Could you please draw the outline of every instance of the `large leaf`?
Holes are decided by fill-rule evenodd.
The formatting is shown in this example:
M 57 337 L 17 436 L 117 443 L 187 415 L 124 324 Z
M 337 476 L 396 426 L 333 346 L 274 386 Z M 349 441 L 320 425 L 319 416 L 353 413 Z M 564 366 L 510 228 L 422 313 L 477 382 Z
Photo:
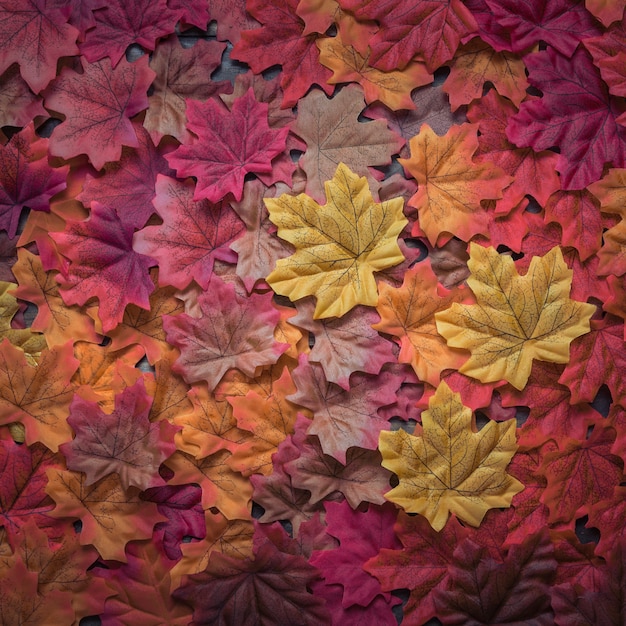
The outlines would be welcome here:
M 533 359 L 559 363 L 568 363 L 570 342 L 577 337 L 589 332 L 589 320 L 595 309 L 594 305 L 574 301 L 569 298 L 572 272 L 567 268 L 559 248 L 555 247 L 543 257 L 534 257 L 525 276 L 518 276 L 512 257 L 498 254 L 494 248 L 484 248 L 472 242 L 470 249 L 470 260 L 468 264 L 472 274 L 467 282 L 476 296 L 477 305 L 453 304 L 451 308 L 436 314 L 437 328 L 451 346 L 468 349 L 471 353 L 470 359 L 458 370 L 485 382 L 506 380 L 518 389 L 523 389 L 529 377 Z
M 134 128 L 129 118 L 148 107 L 147 90 L 154 77 L 154 72 L 149 69 L 147 55 L 132 63 L 122 60 L 114 70 L 108 57 L 91 64 L 81 57 L 83 73 L 79 73 L 67 67 L 63 69 L 57 79 L 44 94 L 46 107 L 65 115 L 65 121 L 55 128 L 50 139 L 50 153 L 67 159 L 85 153 L 96 169 L 100 170 L 106 162 L 120 160 L 122 146 L 138 147 L 138 140 Z
M 506 468 L 517 448 L 515 437 L 515 419 L 499 423 L 491 421 L 477 433 L 471 409 L 462 405 L 459 394 L 452 392 L 446 383 L 442 382 L 429 403 L 429 409 L 421 414 L 423 432 L 418 438 L 402 430 L 381 432 L 379 445 L 383 458 L 383 466 L 397 474 L 400 484 L 384 495 L 387 499 L 399 505 L 410 513 L 420 513 L 426 517 L 436 531 L 444 527 L 451 512 L 474 527 L 478 527 L 489 508 L 510 506 L 512 497 L 523 489 L 523 485 L 506 472 Z
M 325 183 L 327 203 L 322 206 L 305 194 L 294 197 L 285 194 L 276 199 L 265 199 L 271 219 L 278 227 L 278 235 L 295 246 L 297 251 L 291 256 L 277 261 L 276 269 L 265 279 L 276 292 L 296 300 L 308 295 L 314 295 L 317 299 L 314 318 L 335 316 L 340 317 L 358 304 L 375 305 L 377 298 L 377 288 L 373 273 L 400 263 L 404 258 L 397 244 L 397 238 L 407 221 L 402 212 L 402 200 L 397 198 L 381 203 L 374 202 L 365 177 L 360 178 L 341 162 L 332 180 Z

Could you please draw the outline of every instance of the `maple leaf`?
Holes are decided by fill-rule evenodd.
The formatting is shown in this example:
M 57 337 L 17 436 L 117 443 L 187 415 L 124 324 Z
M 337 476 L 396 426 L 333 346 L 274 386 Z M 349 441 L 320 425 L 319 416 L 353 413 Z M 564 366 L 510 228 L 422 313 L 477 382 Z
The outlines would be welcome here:
M 68 168 L 64 167 L 56 169 L 49 166 L 47 158 L 48 139 L 36 137 L 34 126 L 31 122 L 22 130 L 14 135 L 6 146 L 0 145 L 0 229 L 6 230 L 9 238 L 15 238 L 22 210 L 27 207 L 36 211 L 49 211 L 50 198 L 65 188 Z
M 171 350 L 162 356 L 155 364 L 155 383 L 154 398 L 149 415 L 150 421 L 168 420 L 173 423 L 174 418 L 179 414 L 183 414 L 191 408 L 191 403 L 187 397 L 189 387 L 179 375 L 172 371 L 172 366 L 175 359 L 175 351 Z
M 220 41 L 228 41 L 235 45 L 240 40 L 242 31 L 257 28 L 259 24 L 248 12 L 246 8 L 246 0 L 212 0 L 210 8 L 211 19 L 217 21 L 217 39 Z
M 523 485 L 506 473 L 506 467 L 516 451 L 515 433 L 516 423 L 514 419 L 499 423 L 491 421 L 477 433 L 471 409 L 462 405 L 460 395 L 451 391 L 446 382 L 441 382 L 429 403 L 429 409 L 421 414 L 423 430 L 421 437 L 414 437 L 403 430 L 380 432 L 379 448 L 383 457 L 383 466 L 397 474 L 400 484 L 385 494 L 386 498 L 402 507 L 406 512 L 423 514 L 437 532 L 444 527 L 451 512 L 474 527 L 478 526 L 489 508 L 510 506 L 512 497 L 523 489 Z M 468 450 L 474 451 L 470 457 Z
M 503 624 L 526 623 L 538 626 L 547 626 L 554 622 L 548 592 L 556 570 L 556 562 L 553 555 L 554 550 L 547 531 L 543 530 L 527 537 L 523 543 L 511 545 L 503 563 L 499 563 L 490 557 L 487 548 L 480 546 L 471 539 L 464 540 L 454 552 L 454 565 L 450 567 L 448 589 L 435 591 L 435 602 L 437 613 L 450 624 Z
M 546 454 L 540 470 L 547 478 L 547 485 L 541 498 L 550 510 L 550 523 L 559 522 L 570 522 L 589 513 L 597 502 L 610 498 L 615 488 L 623 478 L 623 463 L 622 459 L 610 453 L 611 445 L 615 439 L 615 429 L 609 426 L 596 426 L 588 439 L 582 441 L 563 438 L 559 443 L 560 449 Z
M 398 514 L 394 530 L 402 544 L 402 549 L 383 548 L 363 565 L 363 569 L 379 580 L 384 591 L 392 591 L 402 588 L 411 590 L 408 602 L 403 609 L 404 619 L 416 623 L 425 623 L 437 614 L 434 602 L 434 590 L 438 588 L 446 589 L 449 575 L 448 566 L 454 562 L 453 553 L 456 547 L 467 534 L 467 530 L 453 517 L 440 532 L 434 531 L 426 519 L 420 516 L 410 516 L 401 510 Z
M 165 420 L 152 424 L 148 419 L 151 402 L 150 396 L 146 393 L 143 381 L 139 379 L 135 384 L 127 388 L 115 397 L 115 408 L 111 414 L 104 413 L 96 404 L 75 396 L 70 407 L 68 422 L 75 433 L 75 438 L 62 446 L 62 452 L 66 456 L 68 469 L 85 473 L 85 485 L 89 486 L 112 473 L 116 473 L 125 489 L 134 486 L 142 490 L 162 484 L 163 480 L 158 473 L 158 468 L 163 461 L 175 452 L 173 437 L 176 429 Z
M 123 222 L 114 209 L 93 201 L 89 219 L 82 221 L 69 220 L 65 232 L 51 234 L 61 253 L 70 260 L 69 267 L 56 277 L 61 286 L 60 292 L 66 304 L 76 304 L 83 305 L 94 296 L 99 300 L 99 315 L 104 333 L 111 330 L 122 320 L 125 307 L 131 303 L 146 309 L 150 308 L 149 295 L 155 289 L 147 269 L 155 264 L 153 260 L 134 251 L 132 245 L 133 227 Z
M 435 386 L 439 384 L 441 372 L 447 368 L 458 369 L 463 361 L 462 355 L 457 351 L 450 349 L 437 330 L 435 322 L 435 313 L 446 308 L 455 302 L 461 302 L 466 295 L 462 290 L 448 291 L 438 287 L 438 281 L 431 268 L 427 259 L 405 272 L 403 285 L 397 289 L 385 284 L 381 284 L 377 307 L 381 320 L 372 328 L 399 338 L 401 347 L 398 362 L 411 364 L 419 379 Z
M 70 594 L 56 590 L 43 594 L 38 592 L 38 577 L 36 573 L 28 571 L 22 560 L 18 558 L 11 568 L 4 568 L 0 570 L 0 620 L 6 624 L 19 624 L 25 626 L 47 623 L 65 624 L 73 622 L 74 618 Z
M 165 520 L 158 512 L 155 504 L 140 500 L 135 489 L 131 491 L 125 491 L 117 474 L 112 474 L 90 486 L 86 486 L 86 476 L 82 473 L 53 469 L 47 470 L 48 482 L 45 492 L 57 503 L 51 515 L 55 517 L 80 519 L 82 523 L 80 534 L 81 545 L 91 544 L 96 548 L 103 559 L 110 559 L 126 562 L 125 545 L 130 541 L 151 538 L 154 524 Z
M 345 389 L 349 389 L 350 375 L 357 371 L 378 375 L 384 364 L 395 360 L 392 344 L 377 333 L 371 326 L 380 319 L 375 312 L 361 306 L 357 306 L 341 318 L 318 320 L 313 319 L 314 303 L 312 297 L 297 301 L 296 307 L 298 314 L 289 319 L 289 324 L 308 330 L 315 340 L 309 356 L 310 361 L 321 363 L 327 381 L 337 384 Z
M 21 350 L 11 345 L 5 338 L 0 345 L 0 420 L 3 425 L 18 421 L 22 423 L 26 430 L 26 443 L 29 445 L 36 441 L 40 441 L 55 453 L 60 443 L 68 441 L 71 437 L 71 430 L 67 422 L 68 409 L 74 390 L 70 380 L 79 363 L 72 355 L 72 342 L 42 352 L 36 366 L 29 365 Z
M 388 0 L 341 0 L 341 7 L 353 12 L 357 19 L 373 19 L 379 22 L 380 30 L 369 42 L 372 49 L 372 59 L 375 66 L 385 70 L 397 68 L 402 69 L 417 55 L 423 58 L 429 71 L 434 71 L 453 57 L 461 39 L 477 29 L 477 24 L 469 10 L 459 0 L 413 0 L 401 4 Z
M 99 570 L 99 575 L 104 578 L 115 595 L 108 599 L 101 616 L 103 625 L 124 624 L 140 624 L 144 626 L 188 626 L 191 616 L 191 611 L 184 603 L 174 600 L 170 594 L 171 581 L 169 571 L 174 563 L 164 556 L 151 541 L 129 543 L 126 550 L 127 562 L 120 566 Z
M 417 135 L 410 140 L 411 158 L 398 160 L 409 176 L 413 176 L 418 184 L 418 191 L 408 202 L 418 210 L 420 225 L 433 247 L 442 233 L 450 233 L 467 242 L 474 235 L 485 232 L 491 215 L 481 207 L 481 200 L 502 198 L 502 190 L 512 181 L 500 168 L 491 163 L 477 163 L 471 158 L 478 147 L 477 126 L 469 124 L 451 127 L 444 137 L 438 137 L 428 125 L 424 124 Z
M 520 58 L 505 51 L 497 52 L 488 44 L 476 37 L 459 49 L 450 65 L 450 73 L 442 88 L 449 96 L 452 110 L 458 109 L 458 107 L 482 96 L 484 84 L 489 81 L 494 85 L 500 95 L 507 97 L 517 107 L 526 96 L 526 89 L 529 85 L 526 79 L 524 63 Z
M 225 81 L 211 81 L 206 79 L 219 65 L 226 45 L 213 41 L 198 40 L 191 48 L 183 48 L 176 36 L 172 36 L 158 43 L 151 61 L 151 68 L 157 73 L 152 87 L 154 91 L 149 97 L 149 105 L 143 125 L 149 132 L 156 145 L 164 135 L 171 135 L 183 143 L 190 143 L 190 134 L 186 130 L 185 99 L 190 98 L 204 101 L 211 97 L 224 91 L 232 89 Z
M 167 6 L 172 10 L 176 11 L 180 14 L 181 30 L 184 31 L 186 26 L 195 26 L 203 31 L 207 29 L 209 18 L 209 8 L 207 4 L 204 0 L 193 0 L 189 2 L 185 0 L 167 0 Z
M 243 626 L 269 623 L 300 624 L 304 626 L 315 626 L 328 622 L 328 615 L 322 600 L 313 596 L 306 588 L 317 576 L 317 571 L 303 557 L 280 552 L 269 542 L 258 548 L 254 559 L 239 559 L 216 553 L 203 572 L 189 576 L 181 587 L 174 592 L 174 598 L 182 600 L 192 605 L 194 609 L 194 623 L 209 623 L 222 626 L 232 622 Z
M 533 257 L 525 276 L 519 276 L 512 258 L 498 253 L 494 248 L 485 248 L 471 242 L 469 266 L 472 275 L 467 281 L 477 300 L 476 305 L 453 304 L 451 308 L 435 314 L 438 332 L 445 337 L 450 346 L 469 349 L 472 355 L 459 370 L 484 382 L 506 380 L 518 389 L 523 389 L 529 377 L 533 358 L 549 362 L 568 363 L 570 342 L 577 337 L 589 332 L 589 322 L 596 306 L 568 299 L 572 272 L 568 269 L 558 246 L 542 257 Z
M 373 273 L 399 263 L 404 259 L 396 240 L 407 221 L 402 212 L 402 200 L 397 198 L 381 203 L 374 202 L 365 177 L 360 178 L 341 162 L 332 180 L 325 183 L 327 203 L 322 206 L 303 193 L 295 197 L 284 194 L 279 198 L 265 200 L 272 222 L 278 226 L 278 236 L 296 246 L 296 251 L 291 257 L 277 260 L 276 269 L 265 279 L 275 292 L 294 300 L 313 294 L 317 299 L 314 318 L 335 316 L 340 317 L 358 304 L 372 305 L 376 304 L 377 288 Z
M 44 93 L 46 107 L 65 115 L 65 120 L 53 130 L 50 140 L 50 154 L 67 159 L 85 153 L 95 168 L 100 171 L 106 162 L 120 160 L 123 145 L 137 148 L 138 141 L 134 127 L 129 119 L 147 107 L 148 103 L 146 92 L 155 75 L 148 67 L 148 57 L 144 56 L 131 64 L 124 59 L 114 70 L 108 57 L 92 64 L 81 58 L 83 72 L 79 73 L 67 67 L 63 68 L 58 77 Z
M 529 73 L 529 82 L 543 93 L 542 98 L 523 102 L 518 113 L 510 118 L 506 132 L 508 139 L 520 147 L 530 146 L 539 151 L 556 146 L 560 149 L 557 168 L 561 175 L 561 187 L 565 190 L 581 189 L 600 178 L 604 163 L 609 162 L 616 167 L 626 167 L 626 129 L 615 120 L 626 110 L 625 104 L 611 97 L 588 52 L 579 47 L 570 60 L 551 48 L 525 57 L 524 61 Z
M 230 191 L 237 200 L 241 200 L 245 175 L 249 173 L 272 174 L 272 160 L 284 150 L 288 128 L 272 130 L 267 123 L 268 104 L 256 101 L 253 89 L 249 89 L 242 97 L 236 99 L 230 112 L 213 100 L 204 103 L 187 100 L 187 129 L 196 134 L 198 139 L 188 145 L 183 145 L 165 156 L 171 167 L 175 168 L 179 176 L 196 176 L 197 183 L 194 197 L 196 201 L 206 198 L 215 204 Z
M 229 368 L 237 368 L 249 376 L 254 376 L 257 367 L 274 363 L 289 345 L 275 342 L 273 332 L 281 314 L 271 304 L 272 294 L 254 294 L 245 299 L 237 295 L 233 286 L 216 277 L 210 282 L 209 290 L 198 295 L 197 304 L 201 317 L 197 319 L 185 313 L 174 316 L 164 316 L 163 323 L 168 342 L 180 349 L 181 355 L 173 367 L 189 383 L 205 380 L 212 391 Z
M 43 116 L 47 115 L 40 98 L 33 94 L 28 85 L 21 77 L 19 67 L 15 64 L 9 67 L 0 77 L 0 127 L 7 126 L 23 127 L 27 125 L 37 116 Z
M 157 39 L 174 32 L 179 13 L 168 8 L 165 0 L 139 0 L 131 4 L 125 3 L 121 0 L 109 0 L 104 8 L 93 12 L 95 26 L 87 31 L 80 47 L 81 54 L 91 63 L 109 57 L 114 68 L 116 67 L 131 44 L 138 44 L 149 50 L 154 50 Z
M 600 529 L 600 539 L 595 549 L 596 553 L 606 558 L 615 553 L 618 543 L 626 538 L 626 525 L 623 523 L 626 518 L 626 486 L 620 486 L 615 488 L 612 499 L 599 502 L 590 508 L 589 519 L 586 526 Z
M 306 193 L 318 201 L 322 201 L 324 197 L 324 183 L 333 177 L 339 164 L 343 163 L 358 175 L 367 177 L 371 186 L 375 181 L 367 167 L 387 165 L 391 162 L 391 155 L 399 151 L 402 141 L 387 128 L 385 123 L 379 120 L 369 123 L 360 123 L 358 118 L 365 105 L 360 87 L 348 85 L 330 100 L 319 90 L 313 90 L 298 103 L 298 118 L 290 130 L 306 142 L 307 150 L 300 160 L 300 166 L 307 175 Z
M 585 0 L 585 5 L 588 11 L 601 21 L 604 26 L 608 27 L 614 22 L 622 18 L 626 4 L 626 0 Z
M 555 0 L 546 5 L 532 1 L 518 3 L 513 0 L 485 0 L 491 10 L 498 24 L 509 32 L 512 51 L 522 53 L 543 41 L 566 57 L 572 57 L 580 41 L 601 33 L 597 23 L 585 8 L 585 0 Z
M 159 174 L 173 175 L 164 158 L 155 147 L 147 131 L 136 122 L 131 125 L 137 137 L 138 145 L 134 148 L 123 147 L 120 159 L 112 163 L 106 163 L 102 176 L 94 177 L 88 174 L 81 192 L 76 198 L 89 207 L 94 200 L 115 210 L 123 224 L 131 225 L 135 228 L 142 228 L 155 211 L 152 202 L 155 197 L 155 185 Z
M 156 259 L 159 265 L 160 282 L 184 289 L 193 280 L 204 289 L 209 285 L 215 259 L 233 263 L 236 259 L 228 247 L 243 231 L 244 225 L 228 203 L 223 201 L 213 204 L 207 200 L 193 201 L 195 184 L 190 180 L 182 182 L 161 175 L 157 177 L 154 207 L 164 223 L 157 226 L 148 226 L 134 235 L 133 246 L 136 251 Z
M 42 332 L 49 347 L 65 344 L 68 340 L 98 343 L 99 339 L 94 329 L 92 320 L 87 316 L 85 310 L 76 306 L 66 306 L 60 294 L 55 271 L 45 271 L 43 267 L 41 257 L 21 248 L 18 252 L 18 260 L 12 269 L 19 284 L 14 293 L 18 298 L 34 303 L 37 307 L 37 315 L 32 322 L 30 329 Z M 17 344 L 14 339 L 12 343 Z
M 395 393 L 399 385 L 396 376 L 388 371 L 384 371 L 377 377 L 356 373 L 353 378 L 350 390 L 345 390 L 333 383 L 326 382 L 321 365 L 308 362 L 306 355 L 301 355 L 298 367 L 291 373 L 297 389 L 295 394 L 288 396 L 288 400 L 312 410 L 313 419 L 306 433 L 318 436 L 324 453 L 328 454 L 344 465 L 348 449 L 353 446 L 372 450 L 376 448 L 378 433 L 386 424 L 377 414 L 377 408 L 392 403 L 395 399 Z
M 396 70 L 384 72 L 370 66 L 369 61 L 370 53 L 362 54 L 352 46 L 342 41 L 341 33 L 335 37 L 325 37 L 317 40 L 317 45 L 320 51 L 320 63 L 333 71 L 333 76 L 327 80 L 329 84 L 356 82 L 362 86 L 366 102 L 370 103 L 377 100 L 383 103 L 393 110 L 415 108 L 410 96 L 414 88 L 430 83 L 433 78 L 420 61 L 412 61 L 402 71 Z
M 332 73 L 319 63 L 319 53 L 315 44 L 317 35 L 304 35 L 304 23 L 296 13 L 298 0 L 277 0 L 269 5 L 262 0 L 249 0 L 246 4 L 246 12 L 262 24 L 261 28 L 243 31 L 240 40 L 236 42 L 231 53 L 231 58 L 247 63 L 256 75 L 275 65 L 282 65 L 281 86 L 284 93 L 282 108 L 293 107 L 306 93 L 314 82 L 330 95 L 334 89 L 327 82 Z
M 380 582 L 363 569 L 363 564 L 378 553 L 382 549 L 395 549 L 401 547 L 392 526 L 398 514 L 396 508 L 388 504 L 381 506 L 369 505 L 366 512 L 356 512 L 345 502 L 339 503 L 329 502 L 325 505 L 327 530 L 328 534 L 338 539 L 340 543 L 339 547 L 333 550 L 313 551 L 309 562 L 320 570 L 327 584 L 338 584 L 343 586 L 342 605 L 346 607 L 356 604 L 367 607 L 381 592 Z M 356 541 L 352 530 L 359 527 L 359 537 Z M 391 598 L 385 593 L 387 601 Z
M 0 73 L 4 72 L 13 63 L 18 63 L 22 77 L 36 94 L 40 92 L 56 75 L 57 61 L 63 56 L 70 56 L 78 53 L 76 42 L 78 34 L 77 29 L 68 24 L 68 11 L 57 8 L 53 3 L 45 0 L 5 0 L 0 8 Z

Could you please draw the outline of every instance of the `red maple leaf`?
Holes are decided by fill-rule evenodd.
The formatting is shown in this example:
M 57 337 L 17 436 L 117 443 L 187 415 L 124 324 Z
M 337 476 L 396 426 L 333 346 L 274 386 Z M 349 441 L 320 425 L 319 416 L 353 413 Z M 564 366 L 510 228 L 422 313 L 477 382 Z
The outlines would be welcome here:
M 158 174 L 173 175 L 164 157 L 155 147 L 147 131 L 138 123 L 132 124 L 138 143 L 136 148 L 123 147 L 119 161 L 106 163 L 103 174 L 97 177 L 87 174 L 82 191 L 77 197 L 85 206 L 90 206 L 93 200 L 114 209 L 123 223 L 138 228 L 143 227 L 154 211 L 152 201 L 155 196 L 155 186 Z
M 591 320 L 591 331 L 573 341 L 570 348 L 570 360 L 559 380 L 563 384 L 567 385 L 572 394 L 572 403 L 593 401 L 601 385 L 605 384 L 609 387 L 613 400 L 621 404 L 626 403 L 626 381 L 624 377 L 626 370 L 626 353 L 624 349 L 624 321 L 609 314 L 601 320 Z
M 601 28 L 593 17 L 585 8 L 585 0 L 553 0 L 546 2 L 531 0 L 520 2 L 513 0 L 485 0 L 498 24 L 510 34 L 511 45 L 510 50 L 520 53 L 530 49 L 541 41 L 546 43 L 568 57 L 572 55 L 581 40 L 600 34 Z
M 614 553 L 616 548 L 620 541 L 626 540 L 626 486 L 619 486 L 614 491 L 613 498 L 596 503 L 590 510 L 588 522 L 586 526 L 590 528 L 597 528 L 600 532 L 600 539 L 596 547 L 596 553 L 601 555 L 605 558 Z
M 249 13 L 246 6 L 246 0 L 211 0 L 210 7 L 211 20 L 217 20 L 217 39 L 220 41 L 229 41 L 234 45 L 240 40 L 242 31 L 256 28 L 259 24 Z
M 68 421 L 75 433 L 75 439 L 61 447 L 66 458 L 68 469 L 86 473 L 85 485 L 90 485 L 114 472 L 118 474 L 125 489 L 134 486 L 142 490 L 165 483 L 158 472 L 160 464 L 175 452 L 174 435 L 177 429 L 166 420 L 152 423 L 147 419 L 152 399 L 146 392 L 143 380 L 139 379 L 136 383 L 115 396 L 115 408 L 110 414 L 103 412 L 96 403 L 89 402 L 76 395 L 72 401 Z
M 84 304 L 95 295 L 99 300 L 99 315 L 104 332 L 111 330 L 122 320 L 126 305 L 132 303 L 144 309 L 150 309 L 149 296 L 154 289 L 148 270 L 155 261 L 132 250 L 133 227 L 122 222 L 114 209 L 93 201 L 89 219 L 82 221 L 69 221 L 65 232 L 51 234 L 62 254 L 69 259 L 69 266 L 57 279 L 61 286 L 61 294 L 66 304 Z
M 417 55 L 423 59 L 429 72 L 433 72 L 453 57 L 462 38 L 477 30 L 477 24 L 471 13 L 460 0 L 414 0 L 399 2 L 392 0 L 341 0 L 342 7 L 353 12 L 359 20 L 377 20 L 380 25 L 379 32 L 369 41 L 372 51 L 369 62 L 383 70 L 390 71 L 396 68 L 402 69 Z
M 138 44 L 150 50 L 154 50 L 156 40 L 173 32 L 180 15 L 179 11 L 174 11 L 167 7 L 166 0 L 136 0 L 130 3 L 119 0 L 109 0 L 104 8 L 94 11 L 95 26 L 87 31 L 83 42 L 80 46 L 80 51 L 90 63 L 109 57 L 114 68 L 115 68 L 131 44 Z
M 235 100 L 230 112 L 213 100 L 204 103 L 187 100 L 187 128 L 198 136 L 197 140 L 189 145 L 182 145 L 166 157 L 170 165 L 176 169 L 178 175 L 198 177 L 194 200 L 206 198 L 215 203 L 231 192 L 236 200 L 241 200 L 245 174 L 250 173 L 272 174 L 272 159 L 284 150 L 288 129 L 272 130 L 267 123 L 268 104 L 257 102 L 252 87 L 245 95 Z
M 195 26 L 202 30 L 206 30 L 209 19 L 209 8 L 206 0 L 167 0 L 167 5 L 169 9 L 179 12 L 181 21 L 185 25 Z M 211 10 L 213 7 L 213 3 L 211 3 Z
M 173 316 L 164 316 L 163 325 L 169 342 L 182 352 L 173 369 L 181 374 L 188 383 L 205 380 L 212 391 L 229 368 L 237 368 L 249 376 L 254 376 L 257 367 L 274 363 L 287 348 L 289 344 L 280 344 L 274 341 L 274 329 L 280 317 L 280 313 L 272 304 L 272 294 L 254 294 L 245 299 L 236 294 L 234 287 L 216 277 L 210 281 L 209 288 L 197 297 L 197 307 L 201 317 L 197 318 L 184 314 Z
M 122 60 L 114 70 L 108 57 L 91 64 L 81 57 L 83 73 L 79 73 L 65 66 L 57 79 L 44 93 L 46 107 L 65 116 L 65 121 L 55 128 L 50 139 L 50 154 L 67 159 L 85 153 L 96 169 L 101 169 L 107 161 L 118 161 L 121 156 L 122 146 L 139 147 L 136 132 L 129 118 L 148 107 L 147 91 L 156 74 L 149 68 L 147 55 L 132 63 Z
M 216 259 L 232 263 L 236 262 L 236 256 L 228 247 L 243 231 L 244 225 L 228 203 L 221 201 L 214 204 L 207 200 L 193 201 L 194 183 L 190 180 L 182 182 L 160 175 L 157 179 L 154 207 L 163 221 L 162 225 L 148 226 L 134 235 L 133 246 L 136 251 L 156 259 L 159 264 L 159 276 L 161 284 L 168 284 L 183 290 L 192 280 L 206 290 L 213 271 L 213 264 Z
M 174 598 L 188 602 L 194 609 L 194 623 L 224 626 L 229 623 L 244 626 L 266 623 L 297 624 L 304 626 L 315 626 L 328 623 L 328 615 L 322 600 L 313 596 L 306 588 L 319 574 L 303 557 L 280 552 L 270 543 L 265 543 L 257 551 L 254 559 L 240 559 L 217 553 L 211 559 L 205 571 L 187 577 L 183 585 L 173 593 Z
M 261 0 L 247 0 L 246 7 L 247 12 L 262 24 L 261 28 L 241 32 L 241 38 L 232 49 L 231 58 L 248 63 L 254 72 L 258 74 L 274 65 L 281 65 L 283 69 L 281 83 L 284 94 L 282 106 L 286 108 L 294 106 L 301 97 L 305 95 L 313 83 L 319 85 L 329 96 L 335 88 L 327 82 L 332 75 L 331 71 L 319 63 L 319 51 L 315 43 L 317 35 L 303 35 L 305 25 L 296 12 L 299 0 L 274 0 L 271 4 Z
M 67 7 L 61 8 L 46 0 L 4 0 L 0 6 L 0 73 L 2 73 L 13 63 L 19 64 L 21 75 L 35 93 L 39 92 L 56 76 L 57 62 L 60 57 L 78 54 L 78 49 L 75 43 L 79 33 L 77 29 L 68 24 L 69 11 Z
M 48 212 L 50 198 L 65 188 L 68 167 L 52 168 L 48 163 L 48 140 L 36 136 L 32 122 L 18 133 L 17 132 L 5 146 L 0 145 L 0 229 L 6 230 L 10 239 L 15 237 L 22 211 L 26 206 L 32 210 Z
M 47 116 L 41 99 L 33 94 L 28 85 L 20 75 L 20 71 L 18 65 L 13 65 L 0 76 L 0 127 L 5 126 L 24 127 L 37 116 Z
M 561 175 L 561 187 L 566 190 L 581 189 L 601 178 L 604 164 L 610 161 L 614 167 L 626 167 L 626 128 L 617 123 L 617 118 L 626 111 L 626 104 L 611 97 L 588 52 L 582 48 L 578 48 L 570 60 L 551 48 L 547 49 L 525 57 L 525 63 L 529 72 L 529 82 L 543 92 L 543 98 L 523 102 L 518 113 L 511 117 L 507 129 L 507 137 L 519 147 L 532 147 L 538 151 L 558 146 L 560 150 L 557 168 Z

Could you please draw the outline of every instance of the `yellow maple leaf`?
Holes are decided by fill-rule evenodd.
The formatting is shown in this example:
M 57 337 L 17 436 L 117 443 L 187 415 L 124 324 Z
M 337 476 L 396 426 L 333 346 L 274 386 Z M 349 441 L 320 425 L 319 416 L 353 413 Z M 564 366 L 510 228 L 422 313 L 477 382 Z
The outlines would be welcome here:
M 422 436 L 413 436 L 403 430 L 380 432 L 379 448 L 383 458 L 382 465 L 398 476 L 399 484 L 384 495 L 386 499 L 400 505 L 407 513 L 418 513 L 424 516 L 437 532 L 445 526 L 450 513 L 473 526 L 478 526 L 490 508 L 509 507 L 513 496 L 525 487 L 520 482 L 506 473 L 506 468 L 517 448 L 515 435 L 516 423 L 514 419 L 501 422 L 490 421 L 477 433 L 471 409 L 462 404 L 460 394 L 452 392 L 445 382 L 441 382 L 429 403 L 429 409 L 422 413 Z
M 451 308 L 435 314 L 438 332 L 446 338 L 448 345 L 469 350 L 472 354 L 459 371 L 483 382 L 506 380 L 519 390 L 523 389 L 530 374 L 533 359 L 559 363 L 569 362 L 569 344 L 575 338 L 590 331 L 589 321 L 595 310 L 595 305 L 570 300 L 569 295 L 573 273 L 564 262 L 560 248 L 556 246 L 542 257 L 533 257 L 527 272 L 524 276 L 518 275 L 513 259 L 507 255 L 501 255 L 493 248 L 487 248 L 471 243 L 469 265 L 471 276 L 466 280 L 476 297 L 477 305 L 453 304 Z
M 379 297 L 373 273 L 400 263 L 404 258 L 396 240 L 407 221 L 402 212 L 403 200 L 397 197 L 382 203 L 374 202 L 365 177 L 359 177 L 341 162 L 332 180 L 325 182 L 326 205 L 321 206 L 306 194 L 295 196 L 284 194 L 278 198 L 265 198 L 271 221 L 278 227 L 278 236 L 294 245 L 297 251 L 287 258 L 278 260 L 275 269 L 265 278 L 274 291 L 295 300 L 311 295 L 317 298 L 314 318 L 340 317 L 358 304 L 375 306 Z

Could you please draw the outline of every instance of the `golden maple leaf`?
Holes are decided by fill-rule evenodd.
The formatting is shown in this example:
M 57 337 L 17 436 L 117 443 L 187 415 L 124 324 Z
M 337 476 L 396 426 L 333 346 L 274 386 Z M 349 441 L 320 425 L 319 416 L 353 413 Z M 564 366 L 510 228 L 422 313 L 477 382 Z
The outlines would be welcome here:
M 314 318 L 341 316 L 358 304 L 375 306 L 378 298 L 377 286 L 373 273 L 400 263 L 405 259 L 397 243 L 397 237 L 407 222 L 402 212 L 403 200 L 397 197 L 382 203 L 374 202 L 365 177 L 359 177 L 341 162 L 332 180 L 325 183 L 327 203 L 321 206 L 306 194 L 265 199 L 271 221 L 278 226 L 278 236 L 294 245 L 297 251 L 287 258 L 278 260 L 275 269 L 265 278 L 274 291 L 295 300 L 311 295 L 316 296 L 317 300 Z
M 422 413 L 422 436 L 413 436 L 402 430 L 380 432 L 379 448 L 383 458 L 382 465 L 399 476 L 399 484 L 384 495 L 386 499 L 400 505 L 407 513 L 418 513 L 424 516 L 437 532 L 445 526 L 450 513 L 473 526 L 478 526 L 489 508 L 509 507 L 514 495 L 525 487 L 505 471 L 517 448 L 515 435 L 516 419 L 500 422 L 490 421 L 477 433 L 470 408 L 462 404 L 460 394 L 451 391 L 446 382 L 441 382 L 429 403 L 429 409 Z
M 595 310 L 595 305 L 570 300 L 569 295 L 573 273 L 564 262 L 560 248 L 556 246 L 542 257 L 533 257 L 526 275 L 519 277 L 512 257 L 500 254 L 493 248 L 487 248 L 471 243 L 469 265 L 471 275 L 467 280 L 478 301 L 475 305 L 453 304 L 451 308 L 435 314 L 438 332 L 446 338 L 448 345 L 469 350 L 472 354 L 459 371 L 483 382 L 506 380 L 519 390 L 523 389 L 530 374 L 533 359 L 559 363 L 569 362 L 569 344 L 575 338 L 590 331 L 589 321 Z

